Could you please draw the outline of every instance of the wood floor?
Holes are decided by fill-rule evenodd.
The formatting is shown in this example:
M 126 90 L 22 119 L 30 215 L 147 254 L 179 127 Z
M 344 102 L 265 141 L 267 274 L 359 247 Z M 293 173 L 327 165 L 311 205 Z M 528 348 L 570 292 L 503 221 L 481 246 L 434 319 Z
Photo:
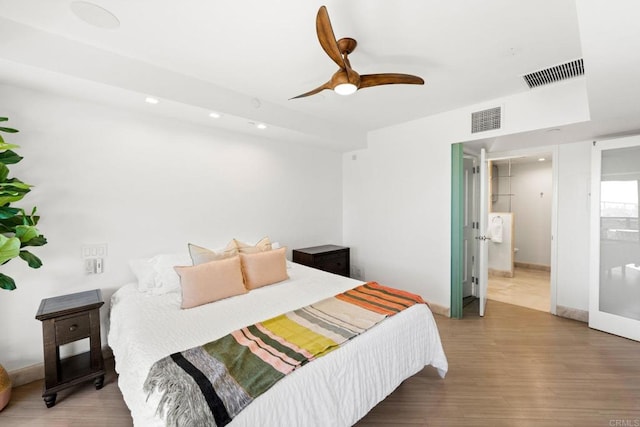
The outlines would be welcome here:
M 428 367 L 405 382 L 358 423 L 358 427 L 407 426 L 603 426 L 640 426 L 640 343 L 635 342 L 590 329 L 583 323 L 561 318 L 539 311 L 489 300 L 485 319 L 477 317 L 477 307 L 465 307 L 465 318 L 458 320 L 435 316 L 450 365 L 446 379 L 440 379 L 433 368 Z M 98 392 L 90 384 L 60 393 L 55 407 L 46 409 L 41 398 L 42 381 L 38 381 L 15 389 L 11 402 L 0 414 L 0 423 L 3 427 L 24 426 L 107 426 L 120 427 L 131 426 L 131 419 L 117 387 L 113 364 L 109 363 L 105 387 Z

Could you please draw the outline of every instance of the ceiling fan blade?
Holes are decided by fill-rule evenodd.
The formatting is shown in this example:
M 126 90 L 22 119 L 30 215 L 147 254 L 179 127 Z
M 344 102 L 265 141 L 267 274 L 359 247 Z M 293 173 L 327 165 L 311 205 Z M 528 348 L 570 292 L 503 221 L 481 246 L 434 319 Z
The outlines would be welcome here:
M 340 52 L 331 24 L 327 10 L 325 6 L 321 6 L 317 14 L 316 24 L 316 28 L 318 39 L 323 49 L 334 62 L 341 68 L 345 68 L 346 66 L 343 58 Z
M 360 75 L 360 88 L 363 88 L 375 86 L 393 84 L 413 84 L 424 85 L 424 80 L 420 77 L 406 74 L 390 73 L 379 73 L 381 74 Z
M 331 83 L 330 81 L 310 91 L 294 97 L 289 99 L 289 100 L 301 98 L 313 95 L 318 93 L 326 89 L 332 89 L 330 82 Z

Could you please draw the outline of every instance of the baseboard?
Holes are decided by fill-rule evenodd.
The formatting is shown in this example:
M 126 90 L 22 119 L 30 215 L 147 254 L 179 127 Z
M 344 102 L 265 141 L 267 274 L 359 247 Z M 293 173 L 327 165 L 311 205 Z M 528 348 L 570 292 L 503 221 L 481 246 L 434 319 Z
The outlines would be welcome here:
M 589 317 L 589 313 L 588 311 L 557 305 L 556 308 L 556 315 L 560 317 L 568 318 L 574 320 L 583 322 L 588 323 Z
M 13 387 L 18 387 L 44 378 L 44 362 L 36 364 L 8 372 Z M 113 353 L 110 347 L 104 347 L 102 350 L 104 360 L 113 357 Z
M 519 268 L 535 270 L 550 272 L 550 266 L 546 265 L 527 263 L 519 262 L 515 262 L 514 265 Z
M 514 277 L 514 275 L 513 271 L 499 270 L 493 269 L 489 269 L 488 272 L 489 276 L 500 277 L 505 277 L 510 278 Z
M 428 305 L 432 313 L 448 317 L 450 317 L 450 309 L 451 308 L 436 304 L 430 302 Z
M 8 372 L 9 376 L 11 380 L 12 387 L 16 387 L 36 381 L 44 378 L 44 363 L 40 363 L 34 365 Z

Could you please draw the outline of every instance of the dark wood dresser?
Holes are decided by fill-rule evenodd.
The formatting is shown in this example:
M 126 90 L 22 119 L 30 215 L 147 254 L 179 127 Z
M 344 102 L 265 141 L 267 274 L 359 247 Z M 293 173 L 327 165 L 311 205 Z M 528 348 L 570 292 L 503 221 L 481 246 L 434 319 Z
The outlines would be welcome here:
M 292 250 L 293 262 L 348 277 L 350 276 L 350 251 L 349 247 L 333 245 L 323 245 Z
M 100 319 L 99 309 L 104 303 L 99 289 L 89 291 L 43 299 L 35 318 L 42 321 L 45 378 L 43 398 L 47 408 L 54 407 L 58 391 L 85 381 L 93 379 L 96 389 L 102 388 L 105 374 L 103 358 L 101 348 Z M 90 351 L 85 353 L 60 360 L 60 346 L 89 337 Z

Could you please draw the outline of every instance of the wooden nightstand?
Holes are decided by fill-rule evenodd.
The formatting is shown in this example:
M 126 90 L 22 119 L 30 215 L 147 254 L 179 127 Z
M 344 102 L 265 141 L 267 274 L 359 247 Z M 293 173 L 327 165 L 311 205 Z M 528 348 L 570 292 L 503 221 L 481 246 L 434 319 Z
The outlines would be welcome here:
M 42 321 L 45 379 L 43 395 L 44 402 L 48 408 L 54 406 L 58 391 L 85 381 L 93 379 L 96 389 L 102 389 L 105 371 L 101 349 L 100 318 L 99 310 L 104 303 L 99 289 L 89 291 L 43 299 L 35 318 Z M 59 346 L 85 338 L 90 338 L 90 351 L 85 353 L 60 360 Z
M 350 249 L 346 247 L 334 245 L 324 245 L 320 246 L 292 250 L 293 262 L 294 262 L 325 271 L 349 277 L 350 275 Z

